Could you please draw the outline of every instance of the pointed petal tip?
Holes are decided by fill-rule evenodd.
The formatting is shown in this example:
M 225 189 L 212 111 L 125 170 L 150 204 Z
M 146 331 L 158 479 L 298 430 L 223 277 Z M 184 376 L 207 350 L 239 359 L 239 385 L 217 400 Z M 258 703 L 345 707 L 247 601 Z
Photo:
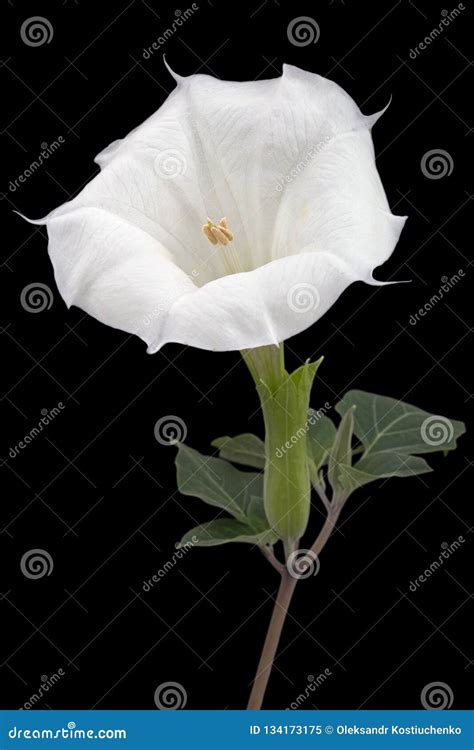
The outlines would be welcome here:
M 371 129 L 387 110 L 390 106 L 392 102 L 392 95 L 390 95 L 388 102 L 383 109 L 370 115 L 364 116 L 364 119 L 368 128 Z
M 37 225 L 45 225 L 46 223 L 47 216 L 37 220 L 31 219 L 26 216 L 17 210 L 13 209 L 13 213 L 17 214 L 19 216 L 28 223 L 30 224 Z
M 161 338 L 157 338 L 150 342 L 144 339 L 143 339 L 147 345 L 146 354 L 151 355 L 158 353 L 167 343 L 172 343 L 169 338 L 163 337 L 159 337 Z
M 173 71 L 166 59 L 166 55 L 164 53 L 163 55 L 163 62 L 166 68 L 172 77 L 178 85 L 184 81 L 184 77 L 181 76 Z
M 381 281 L 374 278 L 371 274 L 370 277 L 364 280 L 368 285 L 373 286 L 381 287 L 385 286 L 403 284 L 407 283 L 411 283 L 412 279 L 404 280 Z

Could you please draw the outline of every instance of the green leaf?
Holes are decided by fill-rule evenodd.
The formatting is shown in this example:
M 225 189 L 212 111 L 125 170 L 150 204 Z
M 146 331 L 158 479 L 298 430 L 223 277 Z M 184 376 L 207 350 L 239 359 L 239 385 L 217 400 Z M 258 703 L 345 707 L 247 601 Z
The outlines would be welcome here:
M 240 521 L 230 518 L 222 518 L 203 524 L 188 531 L 177 545 L 177 549 L 187 544 L 191 544 L 195 546 L 210 547 L 232 542 L 238 542 L 249 543 L 258 545 L 271 544 L 277 540 L 277 536 L 270 530 L 258 532 L 251 526 Z
M 339 480 L 343 487 L 352 491 L 357 488 L 376 480 L 391 477 L 406 477 L 431 472 L 431 468 L 422 457 L 386 452 L 371 455 L 361 460 L 354 466 L 341 466 Z
M 226 460 L 203 455 L 197 451 L 179 443 L 176 460 L 179 490 L 186 495 L 193 495 L 213 506 L 227 510 L 234 518 L 222 517 L 201 525 L 187 532 L 177 546 L 182 546 L 188 543 L 198 546 L 213 546 L 230 542 L 245 542 L 255 544 L 273 544 L 279 537 L 271 530 L 264 510 L 263 493 L 263 475 L 259 473 L 240 471 Z
M 318 475 L 319 469 L 327 463 L 330 451 L 334 443 L 337 431 L 335 426 L 331 419 L 324 415 L 318 415 L 318 412 L 310 409 L 308 413 L 308 419 L 307 450 L 310 473 L 313 484 L 319 484 Z
M 353 405 L 357 406 L 354 416 L 354 433 L 362 445 L 362 454 L 360 460 L 353 466 L 342 466 L 340 478 L 341 484 L 350 491 L 378 479 L 394 476 L 401 477 L 412 476 L 429 472 L 431 468 L 423 458 L 411 454 L 429 453 L 442 450 L 445 454 L 456 447 L 456 439 L 466 430 L 462 422 L 431 414 L 412 405 L 391 398 L 355 390 L 347 393 L 335 408 L 341 415 L 345 415 Z
M 352 389 L 347 393 L 335 408 L 342 417 L 351 405 L 357 405 L 354 422 L 354 433 L 364 446 L 364 457 L 374 453 L 393 452 L 407 455 L 451 450 L 456 447 L 456 439 L 466 431 L 462 422 L 431 414 L 412 405 L 390 398 Z
M 197 497 L 209 504 L 226 510 L 237 519 L 245 522 L 249 506 L 252 502 L 252 497 L 263 497 L 263 477 L 260 473 L 240 471 L 223 459 L 202 455 L 198 451 L 179 443 L 176 460 L 177 472 L 177 480 L 179 491 L 183 494 Z
M 269 524 L 265 513 L 263 497 L 261 496 L 251 496 L 249 504 L 248 502 L 246 517 L 248 522 L 255 530 L 260 531 L 269 530 Z
M 343 416 L 339 425 L 334 442 L 329 455 L 328 472 L 328 480 L 335 494 L 344 486 L 341 481 L 341 476 L 346 468 L 351 466 L 352 458 L 352 439 L 354 427 L 354 417 L 355 405 L 351 405 Z
M 259 469 L 263 469 L 265 465 L 265 448 L 264 443 L 260 438 L 252 434 L 246 433 L 232 437 L 226 436 L 215 439 L 212 443 L 213 446 L 218 448 L 220 457 L 232 462 L 249 466 Z

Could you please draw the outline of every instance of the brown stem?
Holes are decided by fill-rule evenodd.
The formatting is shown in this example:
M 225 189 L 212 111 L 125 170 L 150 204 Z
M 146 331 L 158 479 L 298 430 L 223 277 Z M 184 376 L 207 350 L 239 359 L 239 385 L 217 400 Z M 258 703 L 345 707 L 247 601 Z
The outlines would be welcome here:
M 285 620 L 298 578 L 291 575 L 285 566 L 281 571 L 281 581 L 257 670 L 247 708 L 249 710 L 257 710 L 261 708 Z M 334 528 L 343 505 L 335 504 L 331 509 L 319 534 L 311 549 L 314 554 L 319 555 L 330 536 Z M 315 561 L 309 557 L 307 564 L 311 564 Z
M 330 510 L 323 526 L 314 543 L 311 548 L 311 552 L 317 555 L 319 555 L 334 529 L 342 508 L 342 503 L 340 504 L 333 504 Z
M 290 602 L 298 579 L 291 576 L 286 567 L 281 573 L 281 581 L 263 648 L 252 689 L 247 708 L 250 710 L 261 708 L 280 637 Z
M 285 565 L 278 561 L 274 554 L 273 549 L 267 545 L 263 545 L 259 547 L 264 556 L 277 571 L 281 574 L 285 569 Z

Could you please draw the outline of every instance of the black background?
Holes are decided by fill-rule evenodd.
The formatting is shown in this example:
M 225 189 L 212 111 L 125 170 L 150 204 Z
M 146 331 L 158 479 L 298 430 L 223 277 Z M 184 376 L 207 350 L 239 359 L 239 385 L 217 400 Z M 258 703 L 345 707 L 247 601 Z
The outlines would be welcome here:
M 11 634 L 3 640 L 4 707 L 20 708 L 43 680 L 61 669 L 66 673 L 36 708 L 154 708 L 154 691 L 162 682 L 178 681 L 187 693 L 187 708 L 240 708 L 245 705 L 277 586 L 277 576 L 255 549 L 242 545 L 191 551 L 148 593 L 141 587 L 173 554 L 173 544 L 194 522 L 211 519 L 212 510 L 175 492 L 174 448 L 158 444 L 153 426 L 161 416 L 176 415 L 186 422 L 189 443 L 205 453 L 216 436 L 262 429 L 253 386 L 238 353 L 214 354 L 171 344 L 149 357 L 142 342 L 98 323 L 75 308 L 67 311 L 54 285 L 44 229 L 23 223 L 11 209 L 39 218 L 78 191 L 97 170 L 92 158 L 111 141 L 125 134 L 158 108 L 175 85 L 163 65 L 161 52 L 181 75 L 199 72 L 240 80 L 278 76 L 285 61 L 332 78 L 348 91 L 366 114 L 381 109 L 392 95 L 392 105 L 373 131 L 379 167 L 393 212 L 410 216 L 393 256 L 377 276 L 412 282 L 380 289 L 354 284 L 319 323 L 288 342 L 288 367 L 293 367 L 310 355 L 326 355 L 312 396 L 315 408 L 355 387 L 395 396 L 451 418 L 466 419 L 470 395 L 468 363 L 473 347 L 464 303 L 468 299 L 472 187 L 467 161 L 473 132 L 468 124 L 472 84 L 466 28 L 472 17 L 471 5 L 415 60 L 408 54 L 439 22 L 445 5 L 435 2 L 241 2 L 206 1 L 165 45 L 146 60 L 143 53 L 187 6 L 153 2 L 26 2 L 1 0 L 4 14 L 2 53 L 2 239 L 7 310 L 3 338 L 6 379 L 2 421 L 10 423 L 4 444 L 5 475 L 3 548 L 8 570 L 1 622 Z M 468 708 L 468 681 L 472 674 L 467 633 L 470 492 L 466 436 L 455 453 L 430 459 L 436 471 L 423 477 L 371 485 L 353 497 L 323 555 L 320 574 L 299 584 L 267 695 L 266 707 L 285 708 L 305 689 L 309 677 L 328 669 L 333 673 L 302 708 L 419 708 L 422 688 L 433 680 L 448 683 L 454 695 L 453 708 Z M 21 42 L 20 24 L 33 14 L 47 17 L 55 31 L 50 43 L 34 48 Z M 33 548 L 45 549 L 55 562 L 51 575 L 32 581 L 20 572 L 21 555 Z M 55 297 L 51 308 L 33 315 L 19 301 L 26 284 L 47 283 Z M 299 47 L 288 41 L 287 28 L 292 19 L 308 15 L 321 29 L 317 43 Z M 460 534 L 468 541 L 414 594 L 408 585 Z M 452 158 L 453 172 L 437 180 L 424 176 L 420 164 L 424 153 L 443 148 Z M 66 407 L 35 441 L 13 459 L 7 453 L 58 401 Z M 44 166 L 13 192 L 8 185 L 59 135 L 66 141 Z M 460 268 L 467 275 L 415 326 L 408 320 Z M 309 543 L 322 518 L 314 511 Z

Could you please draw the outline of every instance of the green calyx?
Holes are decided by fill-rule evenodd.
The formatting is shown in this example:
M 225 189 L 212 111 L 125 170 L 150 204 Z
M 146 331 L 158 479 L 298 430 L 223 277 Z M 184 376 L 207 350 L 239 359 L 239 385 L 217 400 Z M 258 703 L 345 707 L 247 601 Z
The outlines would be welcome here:
M 267 352 L 267 359 L 262 361 L 266 351 L 260 349 L 257 362 L 251 353 L 245 353 L 244 357 L 251 370 L 260 398 L 265 427 L 264 506 L 269 525 L 275 533 L 289 545 L 297 541 L 305 533 L 310 511 L 311 482 L 307 448 L 309 399 L 314 377 L 322 359 L 312 363 L 308 361 L 291 374 L 285 370 L 282 359 L 277 362 L 275 351 Z M 271 367 L 272 357 L 275 367 Z

